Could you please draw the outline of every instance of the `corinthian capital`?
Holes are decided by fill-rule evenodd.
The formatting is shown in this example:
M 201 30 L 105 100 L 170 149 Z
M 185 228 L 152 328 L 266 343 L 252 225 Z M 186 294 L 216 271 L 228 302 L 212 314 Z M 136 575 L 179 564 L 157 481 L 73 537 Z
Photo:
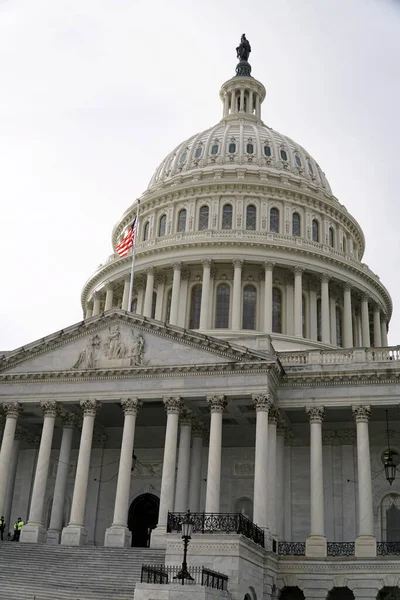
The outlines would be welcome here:
M 17 402 L 13 402 L 9 403 L 3 403 L 3 410 L 6 418 L 12 418 L 17 419 L 22 412 L 23 411 L 23 407 Z
M 207 401 L 209 405 L 210 411 L 212 413 L 223 413 L 223 412 L 227 405 L 227 400 L 225 395 L 210 395 L 208 396 L 207 397 Z
M 179 414 L 183 407 L 183 403 L 181 398 L 177 396 L 178 397 L 174 397 L 173 396 L 169 397 L 164 397 L 163 400 L 164 404 L 167 414 Z
M 241 259 L 237 258 L 232 260 L 232 265 L 233 263 L 234 268 L 242 268 L 244 261 Z
M 310 407 L 306 407 L 306 412 L 309 418 L 309 422 L 312 423 L 317 423 L 321 424 L 323 420 L 324 412 L 324 407 L 322 406 L 308 406 Z
M 55 401 L 42 401 L 41 400 L 40 405 L 42 409 L 44 417 L 53 417 L 55 418 L 59 413 L 59 406 L 57 402 Z
M 212 266 L 212 260 L 210 259 L 203 259 L 202 262 L 203 268 L 211 268 Z
M 195 437 L 199 437 L 204 438 L 206 431 L 206 429 L 204 425 L 198 421 L 194 420 L 192 426 L 192 436 Z
M 267 394 L 253 394 L 252 397 L 253 404 L 256 411 L 256 412 L 261 411 L 268 412 L 272 406 L 273 404 L 271 397 L 269 393 L 265 393 Z
M 192 412 L 185 407 L 183 407 L 180 413 L 179 421 L 181 426 L 191 426 L 193 422 L 193 417 Z
M 353 405 L 352 408 L 353 416 L 356 422 L 356 423 L 360 423 L 364 422 L 368 423 L 370 418 L 371 412 L 371 407 L 368 405 Z
M 272 406 L 269 412 L 268 419 L 269 423 L 277 425 L 280 422 L 281 418 L 280 411 L 274 406 Z
M 300 267 L 298 267 L 298 266 L 294 268 L 293 271 L 295 275 L 302 275 L 304 271 L 304 268 Z
M 78 420 L 75 414 L 64 412 L 61 415 L 61 420 L 63 428 L 68 429 L 73 429 L 78 426 Z
M 135 398 L 127 398 L 121 400 L 121 405 L 125 415 L 137 415 L 141 406 L 142 406 L 142 402 L 139 399 Z
M 97 412 L 100 408 L 101 406 L 100 402 L 94 399 L 88 399 L 84 400 L 81 400 L 80 403 L 83 413 L 84 416 L 91 416 L 95 417 Z

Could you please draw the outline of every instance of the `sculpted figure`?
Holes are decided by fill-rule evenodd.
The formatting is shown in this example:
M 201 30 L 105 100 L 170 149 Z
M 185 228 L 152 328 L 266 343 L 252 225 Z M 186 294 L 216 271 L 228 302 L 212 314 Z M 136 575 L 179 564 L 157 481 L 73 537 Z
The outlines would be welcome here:
M 108 359 L 115 359 L 124 358 L 126 353 L 126 348 L 124 343 L 122 342 L 121 337 L 120 330 L 118 324 L 111 329 L 108 341 L 105 347 L 106 355 Z
M 95 360 L 97 359 L 100 349 L 101 341 L 97 333 L 96 335 L 89 337 L 87 342 L 86 349 L 81 352 L 76 362 L 72 367 L 76 369 L 83 366 L 85 368 L 94 368 L 95 364 Z
M 144 339 L 142 334 L 140 334 L 136 337 L 134 336 L 132 331 L 133 341 L 131 349 L 130 357 L 132 358 L 132 362 L 134 365 L 138 365 L 142 364 L 143 360 L 144 344 Z
M 249 55 L 251 51 L 251 47 L 249 42 L 246 38 L 245 34 L 242 34 L 241 41 L 240 45 L 236 48 L 237 54 L 237 58 L 241 61 L 248 61 Z

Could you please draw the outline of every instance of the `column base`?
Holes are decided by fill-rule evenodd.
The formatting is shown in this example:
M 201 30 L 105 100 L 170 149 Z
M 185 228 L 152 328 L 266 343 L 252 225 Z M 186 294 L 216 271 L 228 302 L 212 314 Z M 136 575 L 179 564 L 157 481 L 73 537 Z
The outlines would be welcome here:
M 166 549 L 166 538 L 167 530 L 166 526 L 158 526 L 152 530 L 151 534 L 150 543 L 150 548 Z
M 306 540 L 306 557 L 315 558 L 325 558 L 327 555 L 327 542 L 325 536 L 314 535 L 310 535 Z
M 27 543 L 45 543 L 46 541 L 47 529 L 43 525 L 35 524 L 30 524 L 28 523 L 22 527 L 20 538 L 20 542 Z
M 131 547 L 132 535 L 131 531 L 126 527 L 122 526 L 112 525 L 110 528 L 106 529 L 104 546 L 109 547 L 114 547 L 127 548 Z
M 375 536 L 361 535 L 356 538 L 355 543 L 355 558 L 369 558 L 377 556 L 376 544 L 376 540 Z
M 51 545 L 59 545 L 61 540 L 61 530 L 49 529 L 47 532 L 46 544 Z
M 86 545 L 88 536 L 87 528 L 77 525 L 69 525 L 63 528 L 61 536 L 61 545 L 74 546 L 81 546 Z

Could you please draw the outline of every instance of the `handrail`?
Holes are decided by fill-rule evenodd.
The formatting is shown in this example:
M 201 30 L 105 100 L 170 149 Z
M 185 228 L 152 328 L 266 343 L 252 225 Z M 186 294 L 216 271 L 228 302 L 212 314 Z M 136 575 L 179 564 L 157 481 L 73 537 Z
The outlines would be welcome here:
M 228 583 L 228 576 L 203 566 L 188 566 L 187 570 L 192 579 L 189 578 L 182 580 L 182 585 L 198 585 L 226 591 Z M 149 565 L 143 564 L 141 570 L 141 583 L 166 584 L 175 583 L 182 568 L 181 565 Z

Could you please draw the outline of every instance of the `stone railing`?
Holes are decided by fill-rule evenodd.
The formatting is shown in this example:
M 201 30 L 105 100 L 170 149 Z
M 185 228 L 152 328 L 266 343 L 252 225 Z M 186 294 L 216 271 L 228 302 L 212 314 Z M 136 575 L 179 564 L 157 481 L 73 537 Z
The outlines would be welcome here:
M 344 349 L 330 350 L 315 350 L 292 352 L 282 352 L 278 354 L 280 362 L 284 366 L 331 365 L 354 364 L 366 362 L 371 363 L 376 363 L 381 362 L 383 363 L 400 361 L 400 346 L 376 348 L 357 348 L 345 350 Z

